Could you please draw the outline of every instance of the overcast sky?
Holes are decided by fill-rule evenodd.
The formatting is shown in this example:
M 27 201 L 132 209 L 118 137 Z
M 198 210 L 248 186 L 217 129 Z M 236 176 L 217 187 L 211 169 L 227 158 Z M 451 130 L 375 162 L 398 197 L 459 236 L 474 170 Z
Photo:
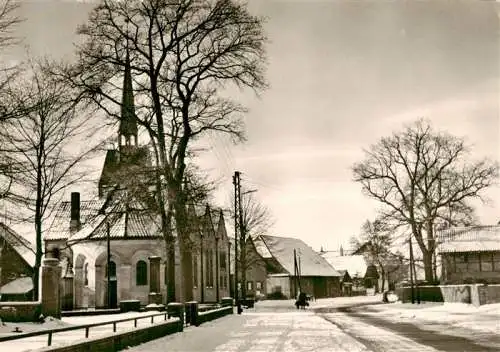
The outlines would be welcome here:
M 376 204 L 363 196 L 359 185 L 352 182 L 351 165 L 363 157 L 362 149 L 407 123 L 421 116 L 429 118 L 436 127 L 467 138 L 478 156 L 499 157 L 499 21 L 494 2 L 464 1 L 293 1 L 250 0 L 250 10 L 268 17 L 266 28 L 270 40 L 268 77 L 271 87 L 258 99 L 249 94 L 241 97 L 251 110 L 247 117 L 248 142 L 243 146 L 234 146 L 221 139 L 209 139 L 213 152 L 202 157 L 200 164 L 216 177 L 222 177 L 227 187 L 219 192 L 218 200 L 224 203 L 231 189 L 231 175 L 237 169 L 243 173 L 242 184 L 259 191 L 255 194 L 271 209 L 276 222 L 271 234 L 301 238 L 314 248 L 336 250 L 342 244 L 346 247 L 351 236 L 358 234 L 363 220 L 374 217 Z M 50 53 L 55 56 L 71 54 L 76 25 L 85 20 L 89 5 L 78 1 L 62 0 L 24 1 L 22 11 L 27 20 L 19 30 L 34 54 Z M 478 207 L 478 213 L 483 223 L 496 223 L 500 218 L 499 205 Z M 498 188 L 489 192 L 490 197 L 500 199 Z M 19 49 L 12 54 L 13 59 L 23 54 Z

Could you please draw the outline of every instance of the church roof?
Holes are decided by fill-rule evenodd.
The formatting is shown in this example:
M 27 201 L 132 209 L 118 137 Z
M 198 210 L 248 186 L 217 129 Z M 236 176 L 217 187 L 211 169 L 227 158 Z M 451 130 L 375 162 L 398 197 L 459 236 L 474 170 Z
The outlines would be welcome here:
M 0 222 L 0 236 L 20 255 L 27 264 L 33 267 L 35 263 L 35 251 L 33 245 L 27 240 L 18 234 L 12 229 L 5 224 Z
M 68 239 L 70 234 L 71 201 L 63 201 L 58 206 L 53 220 L 44 237 L 45 240 L 61 240 Z M 82 229 L 88 224 L 92 223 L 97 218 L 99 210 L 103 205 L 105 200 L 97 198 L 89 201 L 80 201 L 80 220 Z
M 264 258 L 270 255 L 291 275 L 294 275 L 294 249 L 298 258 L 300 257 L 301 276 L 341 277 L 341 276 L 325 259 L 300 239 L 284 237 L 262 235 L 254 239 L 255 246 L 260 255 Z

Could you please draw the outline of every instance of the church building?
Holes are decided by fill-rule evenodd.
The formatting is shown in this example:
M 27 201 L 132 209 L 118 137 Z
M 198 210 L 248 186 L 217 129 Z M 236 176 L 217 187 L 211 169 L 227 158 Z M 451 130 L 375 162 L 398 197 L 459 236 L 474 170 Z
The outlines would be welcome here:
M 139 146 L 137 121 L 135 113 L 130 61 L 127 53 L 124 75 L 121 115 L 118 131 L 118 148 L 107 150 L 98 186 L 98 196 L 94 199 L 82 200 L 77 192 L 71 193 L 71 200 L 61 203 L 56 210 L 55 217 L 44 238 L 46 255 L 60 259 L 62 268 L 63 310 L 90 308 L 115 308 L 122 300 L 140 300 L 142 305 L 154 303 L 166 304 L 167 283 L 166 270 L 166 244 L 162 234 L 160 217 L 148 200 L 156 197 L 151 177 L 154 172 L 148 146 Z M 229 242 L 222 210 L 215 211 L 208 205 L 202 207 L 191 205 L 187 209 L 192 223 L 193 257 L 193 298 L 200 302 L 218 302 L 221 298 L 229 295 Z M 182 301 L 179 253 L 177 243 L 175 256 L 176 268 L 176 301 Z

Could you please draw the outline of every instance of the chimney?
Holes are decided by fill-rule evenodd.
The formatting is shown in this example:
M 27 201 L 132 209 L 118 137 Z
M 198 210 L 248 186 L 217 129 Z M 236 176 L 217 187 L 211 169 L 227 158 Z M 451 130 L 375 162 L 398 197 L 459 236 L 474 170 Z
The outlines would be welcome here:
M 73 233 L 79 231 L 80 229 L 81 224 L 80 219 L 80 193 L 78 192 L 72 192 L 71 195 L 71 209 L 70 228 L 70 232 Z

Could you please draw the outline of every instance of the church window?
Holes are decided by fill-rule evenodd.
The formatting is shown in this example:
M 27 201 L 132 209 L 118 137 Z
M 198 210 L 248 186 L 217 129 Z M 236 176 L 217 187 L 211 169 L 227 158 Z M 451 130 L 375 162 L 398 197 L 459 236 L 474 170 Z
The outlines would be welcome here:
M 88 263 L 85 263 L 84 268 L 84 285 L 87 286 L 88 286 Z
M 142 286 L 147 285 L 148 281 L 147 263 L 145 261 L 141 260 L 137 262 L 136 267 L 136 285 L 138 286 Z
M 222 269 L 226 269 L 226 254 L 225 252 L 221 252 L 220 255 L 220 268 Z
M 193 256 L 193 286 L 196 287 L 198 286 L 198 260 L 197 256 Z
M 214 251 L 210 250 L 208 252 L 207 263 L 208 261 L 207 268 L 207 286 L 212 287 L 214 286 L 214 277 L 213 273 L 214 269 L 213 262 L 213 252 Z

